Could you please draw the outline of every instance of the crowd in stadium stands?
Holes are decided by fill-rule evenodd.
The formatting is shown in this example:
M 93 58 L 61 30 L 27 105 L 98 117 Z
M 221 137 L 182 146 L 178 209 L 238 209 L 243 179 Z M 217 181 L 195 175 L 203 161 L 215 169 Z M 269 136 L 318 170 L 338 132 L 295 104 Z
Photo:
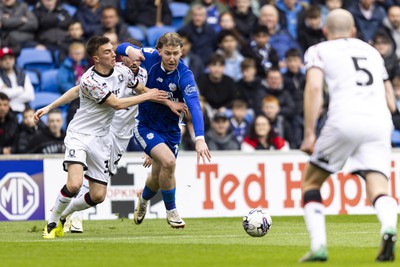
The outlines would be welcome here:
M 175 30 L 182 36 L 184 43 L 182 60 L 193 72 L 201 97 L 201 103 L 205 119 L 206 139 L 210 150 L 278 150 L 299 149 L 303 134 L 303 97 L 305 77 L 303 57 L 307 48 L 325 40 L 322 29 L 328 12 L 336 8 L 345 8 L 353 14 L 357 29 L 357 37 L 374 46 L 383 57 L 389 76 L 393 83 L 398 106 L 400 109 L 400 0 L 214 0 L 173 1 L 159 0 L 0 0 L 0 154 L 29 153 L 63 153 L 63 140 L 65 128 L 79 106 L 78 100 L 47 116 L 47 123 L 32 124 L 32 110 L 47 102 L 41 99 L 46 92 L 58 96 L 78 83 L 83 73 L 91 64 L 85 53 L 85 42 L 93 35 L 106 35 L 115 46 L 131 37 L 138 39 L 146 46 L 154 46 L 153 29 Z M 181 150 L 194 150 L 194 136 L 191 121 L 185 119 L 182 129 Z M 51 63 L 24 64 L 33 54 L 23 54 L 28 49 L 35 49 L 36 53 L 47 51 L 51 56 Z M 318 132 L 324 123 L 329 96 L 325 95 L 317 127 Z M 393 146 L 400 146 L 400 131 L 395 128 L 392 140 Z M 45 86 L 45 74 L 53 70 L 57 72 L 50 80 L 51 86 Z M 133 151 L 138 147 L 133 139 L 130 146 Z M 393 115 L 393 121 L 400 122 L 399 115 Z

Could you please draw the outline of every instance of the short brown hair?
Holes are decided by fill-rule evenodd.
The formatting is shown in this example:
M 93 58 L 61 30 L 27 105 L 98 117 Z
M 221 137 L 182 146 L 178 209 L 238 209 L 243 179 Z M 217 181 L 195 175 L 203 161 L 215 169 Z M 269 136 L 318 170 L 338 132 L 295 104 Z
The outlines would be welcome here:
M 86 49 L 89 56 L 89 57 L 93 57 L 96 53 L 98 51 L 99 47 L 110 42 L 110 39 L 106 37 L 102 36 L 92 36 L 88 41 L 86 45 Z
M 160 49 L 164 47 L 162 46 L 180 46 L 182 49 L 183 45 L 183 42 L 181 37 L 178 33 L 174 32 L 168 32 L 163 35 L 157 40 L 156 49 Z
M 250 68 L 256 68 L 256 63 L 254 59 L 252 58 L 246 58 L 241 62 L 240 66 L 242 71 Z

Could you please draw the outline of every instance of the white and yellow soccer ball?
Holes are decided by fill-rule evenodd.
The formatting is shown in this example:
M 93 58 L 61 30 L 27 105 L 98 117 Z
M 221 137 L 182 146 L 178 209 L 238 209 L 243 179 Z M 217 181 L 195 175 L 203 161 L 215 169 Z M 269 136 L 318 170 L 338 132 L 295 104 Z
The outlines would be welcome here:
M 252 209 L 247 215 L 243 217 L 243 222 L 242 220 L 243 227 L 247 234 L 248 234 L 253 237 L 261 237 L 267 234 L 271 228 L 272 224 L 272 220 L 270 214 L 269 216 L 268 212 L 262 209 L 258 208 L 254 209 Z

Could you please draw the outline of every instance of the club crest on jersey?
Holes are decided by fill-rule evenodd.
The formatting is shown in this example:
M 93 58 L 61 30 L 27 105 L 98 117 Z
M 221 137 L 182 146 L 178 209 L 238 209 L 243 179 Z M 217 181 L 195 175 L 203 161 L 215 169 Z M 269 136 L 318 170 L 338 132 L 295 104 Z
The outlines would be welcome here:
M 70 151 L 69 149 L 68 156 L 70 158 L 75 158 L 75 149 L 71 149 Z
M 190 95 L 196 93 L 197 91 L 195 87 L 190 85 L 187 85 L 184 90 L 184 91 L 186 95 Z
M 171 91 L 173 92 L 176 91 L 177 87 L 176 84 L 172 83 L 171 83 L 168 85 L 170 90 Z
M 152 140 L 154 138 L 154 134 L 152 133 L 148 133 L 146 136 L 146 137 L 148 140 Z
M 118 83 L 120 83 L 124 82 L 124 76 L 121 74 L 119 74 L 118 77 Z
M 161 83 L 163 82 L 163 79 L 160 77 L 159 76 L 156 80 Z

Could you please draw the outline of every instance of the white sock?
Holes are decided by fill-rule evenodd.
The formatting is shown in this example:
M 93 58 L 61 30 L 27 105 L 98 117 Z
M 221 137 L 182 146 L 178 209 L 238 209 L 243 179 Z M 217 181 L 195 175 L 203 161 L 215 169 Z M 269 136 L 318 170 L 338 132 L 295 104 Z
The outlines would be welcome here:
M 322 203 L 312 202 L 308 202 L 304 207 L 304 217 L 308 232 L 310 237 L 311 247 L 312 251 L 318 250 L 322 246 L 326 246 L 326 232 L 325 223 L 324 206 Z
M 65 219 L 68 215 L 74 213 L 72 212 L 84 210 L 88 208 L 92 207 L 92 205 L 88 204 L 85 199 L 85 195 L 81 195 L 80 197 L 76 198 L 73 199 L 70 204 L 64 211 L 61 216 L 62 219 Z
M 145 199 L 141 196 L 140 195 L 141 201 L 143 204 L 146 204 L 150 201 Z
M 383 234 L 386 230 L 391 229 L 395 231 L 396 231 L 397 221 L 398 214 L 397 213 L 398 207 L 395 199 L 389 196 L 381 196 L 375 201 L 374 206 L 376 210 L 377 214 L 377 216 L 381 224 L 381 234 Z
M 63 195 L 60 191 L 57 197 L 55 204 L 54 204 L 50 218 L 48 222 L 49 223 L 55 222 L 57 224 L 64 210 L 68 207 L 70 203 L 72 198 L 70 197 L 63 196 Z

